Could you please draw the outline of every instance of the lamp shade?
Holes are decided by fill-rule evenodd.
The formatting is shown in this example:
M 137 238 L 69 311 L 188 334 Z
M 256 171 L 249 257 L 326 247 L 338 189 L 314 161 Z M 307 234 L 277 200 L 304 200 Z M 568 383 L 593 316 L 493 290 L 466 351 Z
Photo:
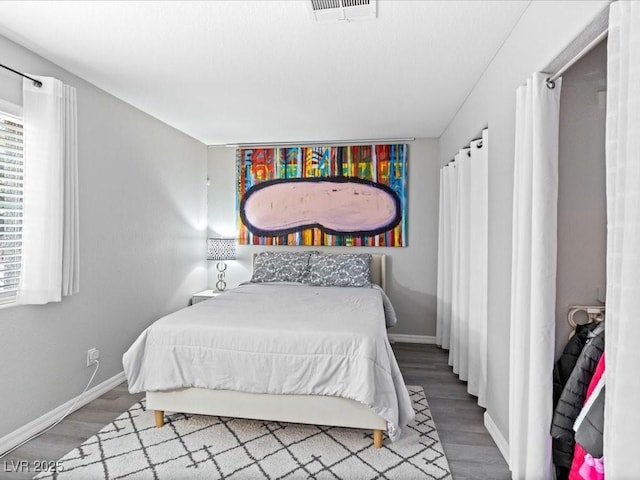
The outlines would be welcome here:
M 236 238 L 209 238 L 207 244 L 207 260 L 232 260 L 236 259 Z

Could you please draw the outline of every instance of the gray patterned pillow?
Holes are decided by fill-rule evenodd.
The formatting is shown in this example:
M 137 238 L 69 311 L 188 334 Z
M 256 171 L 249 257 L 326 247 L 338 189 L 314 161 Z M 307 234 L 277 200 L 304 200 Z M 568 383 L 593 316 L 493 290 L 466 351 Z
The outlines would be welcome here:
M 309 258 L 313 252 L 275 252 L 268 251 L 261 252 L 255 257 L 251 282 L 259 283 L 264 282 L 301 282 L 305 279 L 308 272 Z
M 315 286 L 363 287 L 371 285 L 371 273 L 370 268 L 372 255 L 368 254 L 334 254 L 326 255 L 312 254 L 309 260 L 309 273 L 308 278 L 305 283 Z

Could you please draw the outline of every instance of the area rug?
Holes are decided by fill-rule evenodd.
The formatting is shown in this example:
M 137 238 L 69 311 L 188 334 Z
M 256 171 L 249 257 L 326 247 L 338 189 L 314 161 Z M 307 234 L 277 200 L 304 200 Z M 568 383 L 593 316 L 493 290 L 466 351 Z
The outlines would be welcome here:
M 147 411 L 143 402 L 137 403 L 94 436 L 63 457 L 58 464 L 58 471 L 40 474 L 36 479 L 85 480 L 147 479 L 154 480 L 208 479 L 284 479 L 331 479 L 348 480 L 381 479 L 385 480 L 452 479 L 449 468 L 422 387 L 408 386 L 416 415 L 415 420 L 404 429 L 400 440 L 392 444 L 386 436 L 381 450 L 373 448 L 372 432 L 363 430 L 206 416 L 178 414 L 168 415 L 164 428 L 154 428 L 154 411 Z

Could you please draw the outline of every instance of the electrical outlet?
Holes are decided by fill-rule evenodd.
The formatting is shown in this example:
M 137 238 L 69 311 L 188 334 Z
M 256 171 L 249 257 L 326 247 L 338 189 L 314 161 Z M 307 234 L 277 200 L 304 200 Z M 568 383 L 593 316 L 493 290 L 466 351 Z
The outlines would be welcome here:
M 96 348 L 92 348 L 87 351 L 87 358 L 86 356 L 87 362 L 87 367 L 88 367 L 94 364 L 99 358 L 100 353 L 98 349 Z

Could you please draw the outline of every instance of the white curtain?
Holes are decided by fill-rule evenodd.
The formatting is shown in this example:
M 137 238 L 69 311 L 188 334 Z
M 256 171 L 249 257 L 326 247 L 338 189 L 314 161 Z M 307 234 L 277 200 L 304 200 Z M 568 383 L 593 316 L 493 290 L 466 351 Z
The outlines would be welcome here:
M 487 288 L 488 278 L 488 153 L 489 145 L 488 130 L 483 130 L 482 141 L 471 142 L 470 171 L 469 231 L 469 291 L 468 350 L 468 383 L 467 388 L 468 392 L 478 397 L 478 405 L 486 407 L 487 355 L 487 310 L 488 292 Z
M 448 283 L 447 276 L 451 270 L 446 267 L 446 262 L 449 256 L 448 249 L 450 239 L 448 238 L 449 232 L 447 226 L 445 209 L 449 204 L 443 200 L 448 196 L 447 190 L 448 180 L 447 172 L 449 167 L 447 166 L 440 169 L 439 186 L 439 220 L 438 253 L 437 278 L 437 300 L 436 323 L 436 344 L 444 348 L 448 348 L 449 344 L 449 322 L 445 322 L 445 315 L 444 313 L 445 305 L 449 305 L 445 296 L 445 287 Z M 445 333 L 445 326 L 447 327 Z
M 638 369 L 640 365 L 640 350 L 638 346 L 640 335 L 640 2 L 616 2 L 611 5 L 609 22 L 606 145 L 607 195 L 607 329 L 605 337 L 606 383 L 604 438 L 604 459 L 606 479 L 638 478 L 638 462 L 635 456 L 638 452 L 640 426 Z
M 478 404 L 485 406 L 486 382 L 487 267 L 488 232 L 488 130 L 483 130 L 482 139 L 471 142 L 468 148 L 460 150 L 453 162 L 441 169 L 440 214 L 438 272 L 438 303 L 436 336 L 438 345 L 449 349 L 449 363 L 462 380 L 467 381 L 468 392 L 479 397 Z
M 469 167 L 468 160 L 469 148 L 459 151 L 454 160 L 455 166 L 454 171 L 457 177 L 456 199 L 452 202 L 454 223 L 453 232 L 451 306 L 449 364 L 462 380 L 467 380 L 467 353 L 466 349 L 468 335 L 464 323 L 468 317 L 468 245 L 469 241 L 468 234 Z
M 514 479 L 553 479 L 550 429 L 552 414 L 552 374 L 554 361 L 557 225 L 559 104 L 561 83 L 558 79 L 553 89 L 546 87 L 544 74 L 535 73 L 526 86 L 518 88 L 516 106 L 512 249 L 509 416 L 509 439 L 510 467 Z
M 455 228 L 456 226 L 455 219 L 457 195 L 457 176 L 455 160 L 442 168 L 440 174 L 441 185 L 440 194 L 439 252 L 438 257 L 437 313 L 436 338 L 436 343 L 446 349 L 450 349 L 451 321 L 451 305 L 452 283 L 453 244 L 456 234 Z
M 78 207 L 76 90 L 54 78 L 33 76 L 42 82 L 42 87 L 36 87 L 31 80 L 25 79 L 23 85 L 24 159 L 25 170 L 24 185 L 23 238 L 21 276 L 16 302 L 20 304 L 42 304 L 54 301 L 60 301 L 62 297 L 79 291 L 79 250 Z

